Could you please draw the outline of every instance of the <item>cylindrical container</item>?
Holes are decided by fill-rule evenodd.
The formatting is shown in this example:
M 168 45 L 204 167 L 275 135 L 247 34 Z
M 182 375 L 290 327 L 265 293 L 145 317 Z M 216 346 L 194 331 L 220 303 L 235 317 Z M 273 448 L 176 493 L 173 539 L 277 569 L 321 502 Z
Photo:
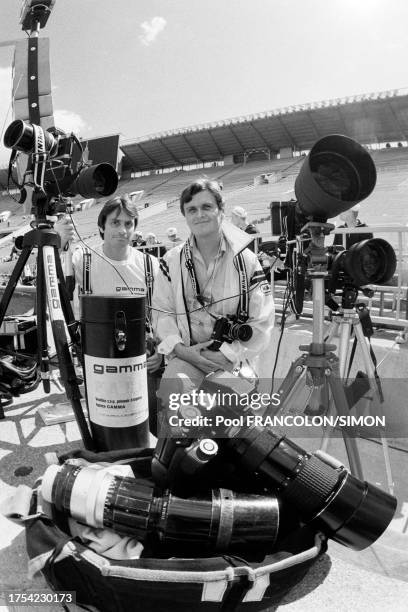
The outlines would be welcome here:
M 81 295 L 81 330 L 86 394 L 91 428 L 96 450 L 101 451 L 148 446 L 149 438 L 147 376 L 145 346 L 145 298 L 137 296 L 114 297 L 110 296 Z

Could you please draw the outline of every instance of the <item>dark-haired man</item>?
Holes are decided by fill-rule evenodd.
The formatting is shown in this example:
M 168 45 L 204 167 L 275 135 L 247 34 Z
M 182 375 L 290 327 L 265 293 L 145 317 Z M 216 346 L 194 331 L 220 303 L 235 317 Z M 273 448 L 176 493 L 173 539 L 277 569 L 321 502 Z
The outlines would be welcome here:
M 191 232 L 189 239 L 167 252 L 162 259 L 155 283 L 153 302 L 156 333 L 161 342 L 158 349 L 170 359 L 163 378 L 174 379 L 180 373 L 186 375 L 194 386 L 198 386 L 206 373 L 219 369 L 230 371 L 249 361 L 256 371 L 256 357 L 268 346 L 274 321 L 274 304 L 270 289 L 257 258 L 247 247 L 252 238 L 224 220 L 224 203 L 219 185 L 205 178 L 194 182 L 182 192 L 180 200 L 181 211 Z M 252 336 L 246 343 L 238 340 L 220 342 L 217 350 L 213 350 L 212 336 L 216 319 L 233 316 L 235 321 L 248 324 L 252 330 Z
M 138 222 L 138 210 L 126 194 L 111 199 L 104 205 L 99 214 L 97 222 L 99 233 L 103 241 L 92 249 L 79 247 L 75 249 L 72 258 L 73 269 L 77 286 L 96 295 L 145 295 L 150 284 L 157 272 L 158 264 L 156 259 L 150 257 L 150 264 L 146 259 L 150 256 L 144 254 L 131 246 L 130 242 Z M 54 225 L 60 235 L 62 249 L 66 243 L 74 238 L 74 227 L 68 218 Z M 147 372 L 155 372 L 161 365 L 162 357 L 155 351 L 147 360 Z M 90 253 L 90 264 L 89 283 L 83 276 L 83 260 L 86 252 Z M 78 303 L 74 299 L 74 306 Z M 78 314 L 78 306 L 75 313 Z

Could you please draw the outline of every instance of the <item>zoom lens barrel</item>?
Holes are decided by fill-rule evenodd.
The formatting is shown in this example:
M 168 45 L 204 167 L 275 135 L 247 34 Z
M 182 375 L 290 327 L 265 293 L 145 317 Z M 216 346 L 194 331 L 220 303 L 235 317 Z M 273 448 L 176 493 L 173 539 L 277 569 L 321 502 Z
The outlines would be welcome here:
M 18 119 L 11 123 L 6 130 L 4 137 L 4 144 L 7 148 L 11 148 L 27 154 L 34 152 L 36 143 L 36 139 L 34 125 L 29 122 Z M 48 152 L 50 157 L 52 157 L 58 152 L 58 140 L 49 132 L 41 129 L 44 136 L 45 151 Z
M 87 525 L 98 528 L 107 527 L 121 534 L 131 535 L 146 544 L 151 544 L 174 550 L 187 548 L 196 554 L 197 550 L 228 551 L 251 547 L 263 547 L 272 548 L 277 538 L 279 529 L 279 503 L 275 495 L 238 494 L 226 489 L 216 489 L 207 492 L 198 497 L 183 498 L 172 495 L 168 490 L 157 489 L 147 480 L 114 476 L 101 469 L 66 464 L 61 467 L 53 465 L 48 467 L 43 477 L 41 493 L 45 500 L 55 505 L 56 509 Z
M 394 516 L 397 502 L 395 497 L 368 483 L 357 479 L 344 468 L 337 465 L 335 461 L 324 460 L 316 454 L 309 453 L 284 436 L 278 436 L 268 429 L 254 426 L 245 430 L 245 437 L 234 437 L 240 434 L 235 430 L 227 443 L 239 457 L 243 466 L 249 470 L 261 474 L 265 479 L 266 484 L 280 495 L 283 502 L 297 510 L 304 521 L 308 523 L 312 522 L 333 540 L 356 550 L 361 550 L 372 544 L 385 530 Z

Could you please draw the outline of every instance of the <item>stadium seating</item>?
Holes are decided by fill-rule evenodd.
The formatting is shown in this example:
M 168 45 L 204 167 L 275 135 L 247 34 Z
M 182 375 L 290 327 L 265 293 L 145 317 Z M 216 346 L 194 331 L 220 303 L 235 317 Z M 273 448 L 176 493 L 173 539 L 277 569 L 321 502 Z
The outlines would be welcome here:
M 256 223 L 260 231 L 266 235 L 270 234 L 269 205 L 271 201 L 294 199 L 294 183 L 304 158 L 300 157 L 294 159 L 249 161 L 244 165 L 229 166 L 198 169 L 189 171 L 177 171 L 167 174 L 157 174 L 119 181 L 118 193 L 144 190 L 140 203 L 141 210 L 147 201 L 152 209 L 155 203 L 164 201 L 169 202 L 166 214 L 161 213 L 148 217 L 140 223 L 143 232 L 153 231 L 161 239 L 166 240 L 166 228 L 172 225 L 178 227 L 181 237 L 187 236 L 187 229 L 179 213 L 178 198 L 182 189 L 194 179 L 206 176 L 222 181 L 227 217 L 233 205 L 241 205 L 247 210 L 250 221 Z M 406 204 L 408 193 L 408 148 L 393 148 L 371 152 L 377 167 L 377 185 L 372 194 L 361 203 L 360 217 L 370 225 L 383 225 L 408 224 L 408 216 Z M 101 207 L 108 198 L 102 198 L 93 208 L 73 214 L 80 236 L 97 238 L 96 218 Z M 21 206 L 6 196 L 1 196 L 0 201 L 0 210 L 11 210 L 17 214 Z M 277 182 L 254 184 L 257 176 L 270 173 L 276 173 Z M 23 223 L 22 210 L 20 215 L 11 217 L 13 224 Z M 10 251 L 10 246 L 0 248 L 0 258 Z M 82 196 L 76 196 L 75 202 L 80 201 Z

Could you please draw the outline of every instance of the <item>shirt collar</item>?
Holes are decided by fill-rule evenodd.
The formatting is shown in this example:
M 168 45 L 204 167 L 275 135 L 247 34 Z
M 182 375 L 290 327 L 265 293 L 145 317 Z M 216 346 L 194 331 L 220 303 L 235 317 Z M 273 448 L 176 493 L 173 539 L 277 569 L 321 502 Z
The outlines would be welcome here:
M 189 242 L 190 248 L 192 253 L 199 253 L 195 238 L 193 234 L 191 234 L 189 238 Z M 221 239 L 219 253 L 224 253 L 227 249 L 227 242 L 223 233 L 221 233 Z

